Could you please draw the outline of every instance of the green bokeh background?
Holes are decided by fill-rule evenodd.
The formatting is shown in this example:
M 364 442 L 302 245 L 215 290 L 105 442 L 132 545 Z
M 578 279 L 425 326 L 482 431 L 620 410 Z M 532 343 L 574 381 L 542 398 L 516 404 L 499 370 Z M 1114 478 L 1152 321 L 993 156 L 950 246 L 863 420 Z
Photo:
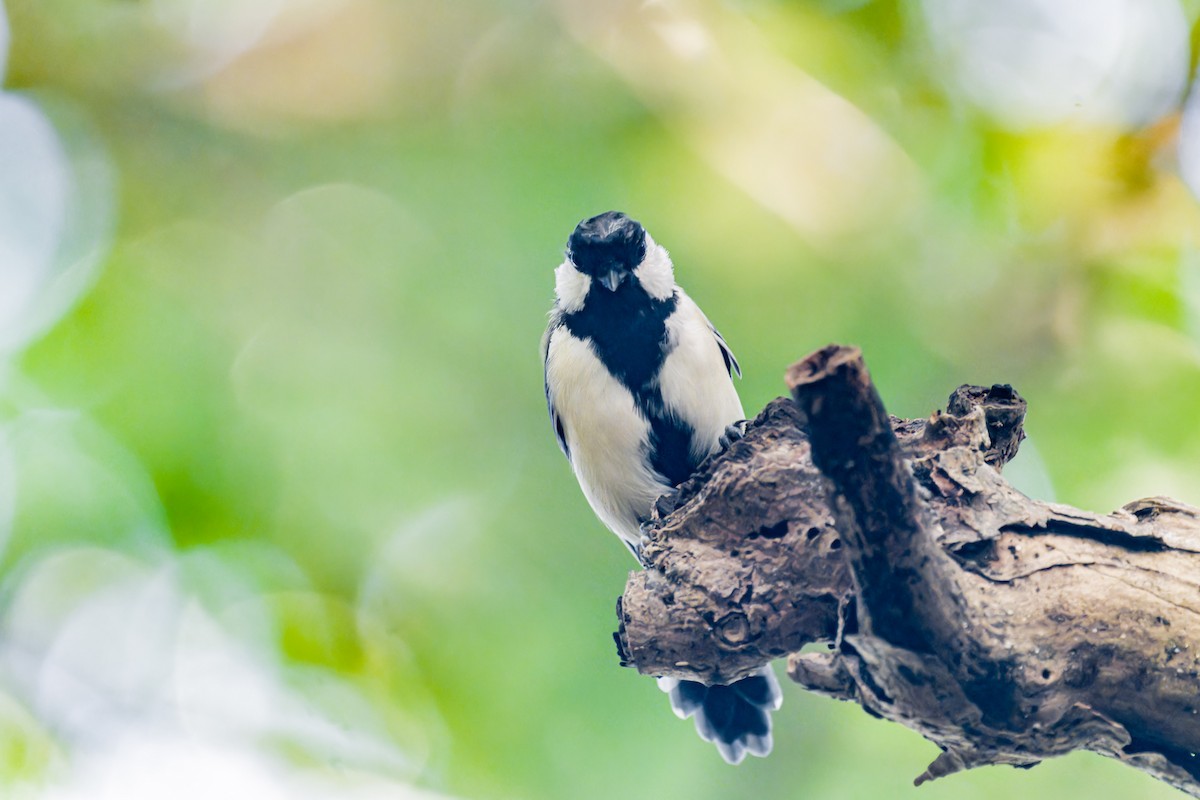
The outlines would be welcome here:
M 652 681 L 616 666 L 613 605 L 632 562 L 591 514 L 549 432 L 537 348 L 566 237 L 578 219 L 616 207 L 641 220 L 674 257 L 678 278 L 720 328 L 744 366 L 739 391 L 750 413 L 781 392 L 785 366 L 829 341 L 860 344 L 890 411 L 924 417 L 959 383 L 1011 382 L 1028 398 L 1030 443 L 1012 470 L 1026 490 L 1100 512 L 1152 493 L 1200 503 L 1200 323 L 1200 213 L 1170 162 L 1174 114 L 1135 129 L 1066 123 L 1018 131 L 956 99 L 928 48 L 911 3 L 748 2 L 679 4 L 703 26 L 737 18 L 786 64 L 854 103 L 911 158 L 924 187 L 920 210 L 902 226 L 868 217 L 853 237 L 814 237 L 715 168 L 709 153 L 688 144 L 689 99 L 645 91 L 599 46 L 571 28 L 572 3 L 348 0 L 297 39 L 273 40 L 205 73 L 186 74 L 191 52 L 163 22 L 162 3 L 91 0 L 7 0 L 12 39 L 6 88 L 27 94 L 104 150 L 113 176 L 114 235 L 94 285 L 61 321 L 10 361 L 0 398 L 18 474 L 15 519 L 0 575 L 12 597 L 27 566 L 53 551 L 90 546 L 140 559 L 167 551 L 216 618 L 247 595 L 267 614 L 258 646 L 278 655 L 286 674 L 323 674 L 367 701 L 407 764 L 388 779 L 469 798 L 845 798 L 1170 797 L 1176 794 L 1137 772 L 1085 753 L 1022 771 L 989 767 L 912 789 L 937 748 L 900 726 L 870 719 L 860 709 L 786 688 L 772 757 L 729 768 L 670 709 Z M 6 695 L 5 780 L 39 787 L 70 766 L 76 744 L 42 719 L 15 688 Z M 249 746 L 310 769 L 340 769 L 321 749 L 262 739 Z

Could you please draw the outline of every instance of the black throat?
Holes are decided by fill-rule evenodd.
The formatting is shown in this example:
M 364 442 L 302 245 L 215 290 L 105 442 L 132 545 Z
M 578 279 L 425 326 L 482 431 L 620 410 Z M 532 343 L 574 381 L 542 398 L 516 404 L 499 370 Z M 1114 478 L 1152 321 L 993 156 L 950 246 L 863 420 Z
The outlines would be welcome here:
M 659 300 L 650 296 L 635 279 L 624 283 L 615 291 L 609 291 L 594 283 L 580 310 L 565 315 L 563 321 L 573 335 L 590 341 L 597 355 L 612 374 L 636 396 L 649 390 L 666 356 L 668 347 L 666 321 L 677 305 L 675 294 L 665 300 Z
M 593 283 L 581 309 L 563 316 L 563 323 L 574 336 L 590 342 L 597 356 L 609 371 L 632 393 L 638 408 L 650 424 L 651 430 L 648 458 L 652 466 L 674 486 L 687 479 L 697 466 L 691 455 L 694 430 L 689 425 L 666 412 L 657 379 L 663 363 L 670 351 L 666 321 L 677 307 L 678 299 L 675 293 L 663 300 L 651 297 L 635 279 L 621 285 L 616 291 L 609 291 Z

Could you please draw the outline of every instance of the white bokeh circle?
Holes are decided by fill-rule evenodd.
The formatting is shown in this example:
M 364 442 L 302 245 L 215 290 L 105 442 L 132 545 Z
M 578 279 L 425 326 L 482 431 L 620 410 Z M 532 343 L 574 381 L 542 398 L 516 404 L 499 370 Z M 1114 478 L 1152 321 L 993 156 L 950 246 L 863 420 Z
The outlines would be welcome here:
M 921 11 L 945 81 L 971 103 L 1008 128 L 1021 129 L 1071 122 L 1134 128 L 1163 116 L 1177 103 L 1186 84 L 1189 60 L 1188 22 L 1178 0 L 1093 0 L 1087 3 L 1056 0 L 996 0 L 988 4 L 968 0 L 921 0 Z
M 0 196 L 0 357 L 21 350 L 64 315 L 91 284 L 110 239 L 114 210 L 114 176 L 106 154 L 82 117 L 66 104 L 22 94 L 0 92 Z

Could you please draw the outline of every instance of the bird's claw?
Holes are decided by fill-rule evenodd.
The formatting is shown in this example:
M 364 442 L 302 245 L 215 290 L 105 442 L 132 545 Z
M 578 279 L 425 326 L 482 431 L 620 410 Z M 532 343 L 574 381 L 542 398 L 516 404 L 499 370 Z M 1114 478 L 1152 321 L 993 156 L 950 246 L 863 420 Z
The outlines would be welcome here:
M 651 542 L 651 539 L 645 524 L 642 524 L 639 529 L 639 540 L 637 546 L 639 558 Z
M 645 522 L 639 528 L 639 538 L 636 543 L 632 542 L 627 539 L 623 539 L 625 544 L 642 567 L 646 567 L 646 562 L 643 555 L 645 549 L 650 543 L 650 537 L 647 532 Z
M 749 420 L 741 420 L 737 422 L 726 426 L 718 441 L 721 449 L 726 450 L 735 442 L 744 438 L 747 429 L 749 424 Z

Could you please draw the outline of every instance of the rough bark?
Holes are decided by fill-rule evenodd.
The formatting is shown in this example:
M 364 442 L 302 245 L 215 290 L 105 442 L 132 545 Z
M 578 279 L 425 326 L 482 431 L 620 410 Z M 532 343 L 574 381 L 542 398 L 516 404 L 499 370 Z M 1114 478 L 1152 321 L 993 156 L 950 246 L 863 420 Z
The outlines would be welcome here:
M 623 661 L 645 673 L 728 683 L 785 654 L 790 677 L 810 690 L 860 704 L 867 712 L 913 727 L 944 750 L 916 783 L 971 767 L 999 763 L 1024 766 L 1077 749 L 1088 749 L 1129 763 L 1200 797 L 1200 517 L 1200 510 L 1163 497 L 1138 500 L 1107 516 L 1035 500 L 1018 493 L 999 473 L 1023 439 L 1024 401 L 1008 386 L 962 387 L 926 421 L 888 418 L 856 349 L 830 346 L 793 365 L 786 376 L 794 398 L 772 401 L 744 436 L 659 505 L 643 552 L 646 568 L 631 575 L 619 607 L 618 647 Z M 829 643 L 829 652 L 798 652 L 812 642 Z

